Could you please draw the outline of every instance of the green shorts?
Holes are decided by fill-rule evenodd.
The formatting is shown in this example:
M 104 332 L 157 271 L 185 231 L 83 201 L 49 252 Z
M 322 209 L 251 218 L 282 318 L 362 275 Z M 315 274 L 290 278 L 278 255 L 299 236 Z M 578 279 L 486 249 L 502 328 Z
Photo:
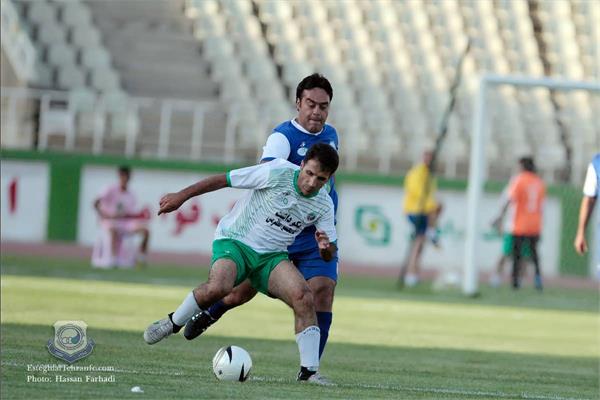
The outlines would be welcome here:
M 213 242 L 213 254 L 211 264 L 212 266 L 218 259 L 230 259 L 235 262 L 237 269 L 236 280 L 234 286 L 238 285 L 248 278 L 254 288 L 263 293 L 268 295 L 268 284 L 270 275 L 274 268 L 283 260 L 289 260 L 287 252 L 274 252 L 259 254 L 250 247 L 239 241 L 231 239 L 220 239 Z
M 513 235 L 504 233 L 503 238 L 503 255 L 508 256 L 512 256 L 513 246 Z M 522 245 L 521 252 L 521 257 L 531 258 L 531 252 L 530 247 L 528 242 Z

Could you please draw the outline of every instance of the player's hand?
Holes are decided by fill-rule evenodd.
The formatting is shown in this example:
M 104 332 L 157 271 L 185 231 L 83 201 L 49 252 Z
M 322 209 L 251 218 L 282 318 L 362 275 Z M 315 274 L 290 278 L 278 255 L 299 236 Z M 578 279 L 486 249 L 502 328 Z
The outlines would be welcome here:
M 103 211 L 99 211 L 99 215 L 101 219 L 106 219 L 106 220 L 110 219 L 114 219 L 116 218 L 113 214 L 109 214 L 109 213 Z
M 493 228 L 494 229 L 498 232 L 501 232 L 502 230 L 502 220 L 501 218 L 497 218 L 493 220 L 491 224 Z
M 160 208 L 157 215 L 165 214 L 176 210 L 185 202 L 186 198 L 179 192 L 177 193 L 171 193 L 167 194 L 160 199 L 159 204 Z
M 319 249 L 325 250 L 329 248 L 330 243 L 329 239 L 327 235 L 324 231 L 318 230 L 315 233 L 315 238 L 318 244 Z
M 574 242 L 574 246 L 577 253 L 581 255 L 587 252 L 588 250 L 587 242 L 584 235 L 578 234 L 577 234 Z

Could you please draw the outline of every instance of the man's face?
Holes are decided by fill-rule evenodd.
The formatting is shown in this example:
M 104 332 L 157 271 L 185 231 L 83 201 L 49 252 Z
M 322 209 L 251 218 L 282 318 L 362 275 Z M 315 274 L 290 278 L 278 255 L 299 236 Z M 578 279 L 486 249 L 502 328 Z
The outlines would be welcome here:
M 423 163 L 428 166 L 430 166 L 433 159 L 433 152 L 428 150 L 423 153 Z
M 316 159 L 312 159 L 305 162 L 303 161 L 301 165 L 301 169 L 299 174 L 297 183 L 300 190 L 304 195 L 311 195 L 320 190 L 328 181 L 331 175 L 329 172 L 324 172 L 321 168 L 320 164 Z
M 121 188 L 125 190 L 127 188 L 130 177 L 128 173 L 123 172 L 119 172 L 119 179 Z
M 300 99 L 296 101 L 296 104 L 298 112 L 297 121 L 303 128 L 312 133 L 316 133 L 322 130 L 328 116 L 330 100 L 329 96 L 322 88 L 314 88 L 312 89 L 303 91 Z

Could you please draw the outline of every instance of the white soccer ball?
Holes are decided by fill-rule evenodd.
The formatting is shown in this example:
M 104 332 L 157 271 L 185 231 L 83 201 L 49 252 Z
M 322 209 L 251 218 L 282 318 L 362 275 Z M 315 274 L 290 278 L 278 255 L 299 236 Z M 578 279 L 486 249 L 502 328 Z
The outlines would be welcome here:
M 219 380 L 230 381 L 237 381 L 244 382 L 248 378 L 252 365 L 252 361 L 248 352 L 242 348 L 237 346 L 226 346 L 218 350 L 213 359 L 213 371 L 215 375 Z

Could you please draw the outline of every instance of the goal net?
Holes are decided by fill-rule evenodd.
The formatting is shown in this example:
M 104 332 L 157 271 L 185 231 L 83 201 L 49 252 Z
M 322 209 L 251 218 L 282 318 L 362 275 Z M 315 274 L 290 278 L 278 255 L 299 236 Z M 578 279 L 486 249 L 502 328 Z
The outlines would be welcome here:
M 496 268 L 502 254 L 502 233 L 492 228 L 491 222 L 499 213 L 501 205 L 501 193 L 510 176 L 516 172 L 519 157 L 533 156 L 539 174 L 547 185 L 541 240 L 538 246 L 542 276 L 553 277 L 568 275 L 589 276 L 593 259 L 598 256 L 592 232 L 587 236 L 592 254 L 580 258 L 574 251 L 573 244 L 581 197 L 581 189 L 586 168 L 594 153 L 600 151 L 600 87 L 598 83 L 572 81 L 545 78 L 539 79 L 510 76 L 487 75 L 482 77 L 474 108 L 469 165 L 462 288 L 466 295 L 478 294 L 479 283 L 496 273 Z M 510 258 L 504 267 L 505 280 L 513 267 Z M 529 268 L 529 275 L 524 277 L 524 283 L 534 275 Z M 591 231 L 597 224 L 590 223 Z

